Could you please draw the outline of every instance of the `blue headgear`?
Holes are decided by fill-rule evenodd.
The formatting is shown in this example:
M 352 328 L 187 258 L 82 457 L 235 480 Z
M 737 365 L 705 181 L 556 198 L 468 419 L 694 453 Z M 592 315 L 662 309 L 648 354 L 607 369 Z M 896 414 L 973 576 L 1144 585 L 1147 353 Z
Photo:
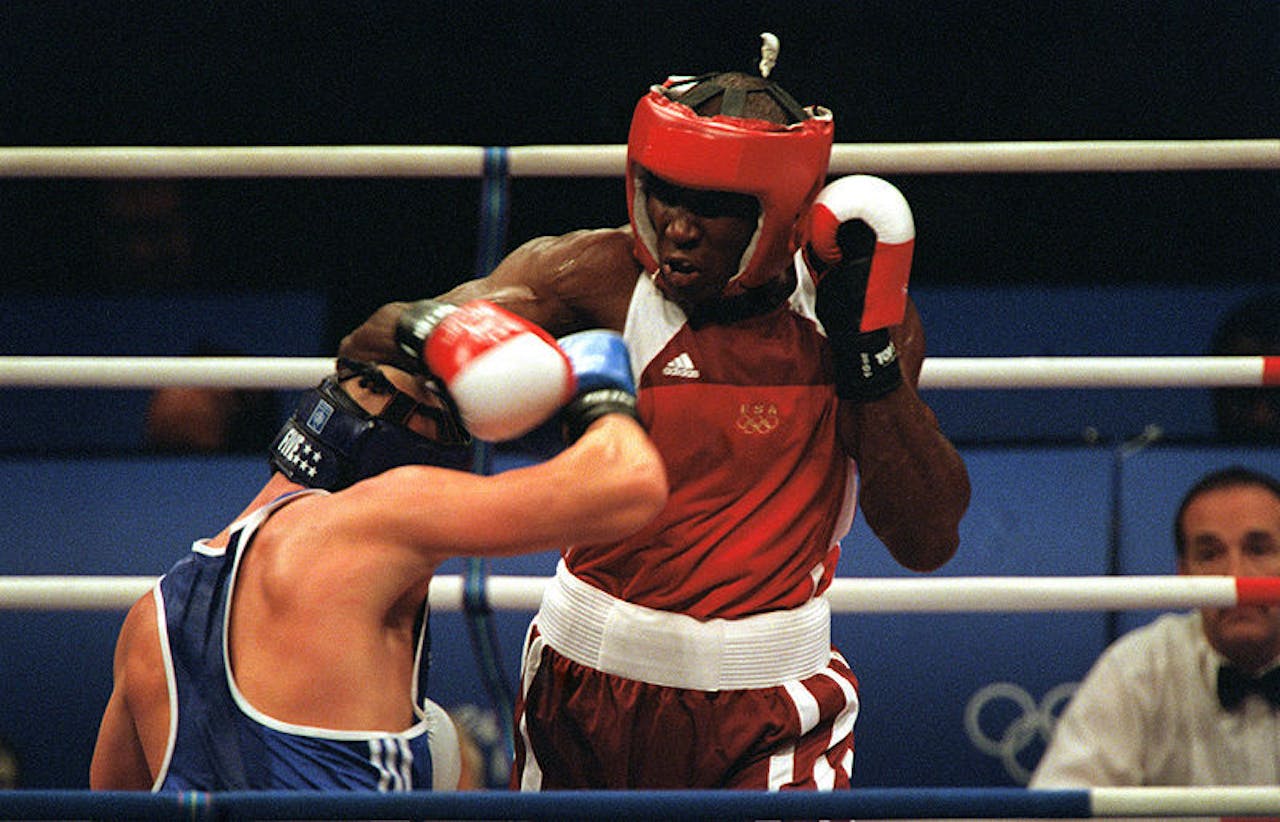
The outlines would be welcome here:
M 446 394 L 429 381 L 426 388 L 441 398 L 445 409 L 423 404 L 396 388 L 375 365 L 342 359 L 336 374 L 326 377 L 317 388 L 308 390 L 270 446 L 269 458 L 273 467 L 295 482 L 308 487 L 338 490 L 397 466 L 418 464 L 465 470 L 472 466 L 471 440 L 459 421 L 455 407 Z M 352 377 L 359 377 L 363 386 L 390 397 L 385 407 L 375 415 L 362 408 L 339 384 Z M 435 420 L 439 439 L 429 439 L 409 429 L 406 424 L 415 413 Z

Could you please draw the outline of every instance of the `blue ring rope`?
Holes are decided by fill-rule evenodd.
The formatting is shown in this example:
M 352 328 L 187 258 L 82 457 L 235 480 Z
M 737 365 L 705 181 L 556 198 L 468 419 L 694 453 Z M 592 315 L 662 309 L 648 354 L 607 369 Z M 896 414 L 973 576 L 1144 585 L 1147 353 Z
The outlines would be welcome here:
M 514 723 L 513 710 L 515 696 L 501 661 L 500 648 L 487 595 L 487 563 L 481 558 L 469 558 L 467 562 L 464 589 L 463 608 L 473 649 L 485 687 L 498 714 L 508 756 L 514 753 Z M 479 211 L 479 229 L 475 273 L 477 277 L 484 277 L 498 265 L 505 249 L 509 222 L 509 177 L 508 150 L 504 147 L 490 147 L 485 149 Z M 492 474 L 492 449 L 489 443 L 477 441 L 474 448 L 473 473 L 484 475 Z
M 872 788 L 843 791 L 561 791 L 530 793 L 509 791 L 377 793 L 355 792 L 282 791 L 166 794 L 41 790 L 0 791 L 0 817 L 32 819 L 193 819 L 198 820 L 275 819 L 504 819 L 567 820 L 610 819 L 649 820 L 803 818 L 906 819 L 919 818 L 1091 818 L 1093 807 L 1089 789 L 1031 790 L 1016 788 Z

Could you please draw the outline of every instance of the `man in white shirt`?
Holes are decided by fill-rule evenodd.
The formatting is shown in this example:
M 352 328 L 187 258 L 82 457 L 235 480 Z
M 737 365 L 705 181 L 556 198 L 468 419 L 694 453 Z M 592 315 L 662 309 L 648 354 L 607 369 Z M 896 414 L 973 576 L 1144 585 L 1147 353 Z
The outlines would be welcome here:
M 1030 782 L 1030 787 L 1280 785 L 1280 607 L 1252 605 L 1227 608 L 1207 607 L 1193 613 L 1169 614 L 1120 638 L 1102 654 L 1068 705 Z M 1207 474 L 1185 494 L 1174 522 L 1178 573 L 1191 575 L 1280 576 L 1280 482 L 1267 475 L 1238 466 Z

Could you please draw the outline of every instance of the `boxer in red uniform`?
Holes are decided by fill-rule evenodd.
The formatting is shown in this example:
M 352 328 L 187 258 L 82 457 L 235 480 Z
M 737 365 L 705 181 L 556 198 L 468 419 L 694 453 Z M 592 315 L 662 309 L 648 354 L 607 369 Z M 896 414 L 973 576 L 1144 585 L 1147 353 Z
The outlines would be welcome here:
M 830 111 L 803 107 L 766 78 L 731 73 L 666 82 L 640 99 L 630 129 L 626 186 L 631 225 L 533 240 L 510 254 L 488 277 L 464 283 L 439 299 L 452 304 L 483 296 L 557 333 L 594 325 L 619 330 L 627 340 L 639 386 L 639 413 L 664 458 L 671 487 L 668 504 L 656 520 L 629 538 L 568 549 L 530 629 L 525 651 L 513 783 L 523 789 L 600 788 L 830 788 L 850 785 L 858 700 L 856 678 L 830 642 L 826 590 L 857 504 L 896 561 L 915 571 L 935 570 L 953 556 L 970 490 L 965 465 L 914 388 L 925 351 L 921 322 L 905 293 L 915 230 L 904 198 L 885 181 L 860 176 L 823 190 L 834 129 Z M 433 303 L 385 305 L 343 341 L 343 353 L 405 362 L 421 348 L 412 329 Z

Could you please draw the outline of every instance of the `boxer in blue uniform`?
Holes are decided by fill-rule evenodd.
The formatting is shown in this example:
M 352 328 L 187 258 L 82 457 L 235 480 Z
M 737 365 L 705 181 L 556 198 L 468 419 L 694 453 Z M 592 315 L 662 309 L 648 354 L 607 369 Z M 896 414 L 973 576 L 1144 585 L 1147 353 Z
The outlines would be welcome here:
M 272 477 L 240 516 L 218 536 L 201 540 L 129 611 L 116 646 L 113 692 L 104 713 L 89 775 L 93 789 L 178 790 L 304 789 L 389 791 L 458 788 L 461 761 L 456 731 L 444 711 L 425 697 L 428 585 L 438 563 L 451 556 L 514 554 L 627 535 L 645 525 L 666 503 L 663 463 L 634 417 L 634 390 L 625 346 L 616 333 L 591 331 L 557 341 L 492 304 L 445 308 L 424 333 L 439 383 L 395 369 L 348 361 L 304 398 L 271 447 Z M 470 464 L 468 422 L 493 437 L 517 436 L 559 409 L 569 447 L 545 462 L 484 477 L 457 470 Z

